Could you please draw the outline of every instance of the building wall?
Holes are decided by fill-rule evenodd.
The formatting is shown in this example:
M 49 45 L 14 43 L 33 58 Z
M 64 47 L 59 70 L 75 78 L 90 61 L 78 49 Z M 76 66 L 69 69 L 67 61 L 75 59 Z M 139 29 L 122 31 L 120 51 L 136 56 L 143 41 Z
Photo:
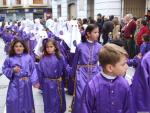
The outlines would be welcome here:
M 0 6 L 3 6 L 3 0 L 0 0 Z
M 52 16 L 53 18 L 57 18 L 57 3 L 59 3 L 55 0 L 52 0 Z
M 61 17 L 64 17 L 62 18 L 67 19 L 68 15 L 68 9 L 67 0 L 59 0 L 59 2 L 55 1 L 57 0 L 52 0 L 52 12 L 53 18 L 59 18 L 58 15 L 59 17 L 58 10 L 57 6 L 60 5 L 61 5 Z
M 3 6 L 3 0 L 0 0 L 0 11 L 5 10 L 5 14 L 0 14 L 0 16 L 4 16 L 5 15 L 6 22 L 7 21 L 12 20 L 19 20 L 24 18 L 25 16 L 25 18 L 34 19 L 32 18 L 36 15 L 34 15 L 36 12 L 39 17 L 40 15 L 38 14 L 40 14 L 46 17 L 46 12 L 44 11 L 48 8 L 51 8 L 51 0 L 43 0 L 43 4 L 33 4 L 33 0 L 21 0 L 21 4 L 17 5 L 16 2 L 16 0 L 7 0 L 7 5 L 5 6 Z M 25 10 L 25 12 L 23 12 L 19 10 Z M 31 9 L 33 9 L 33 11 L 28 11 Z M 39 10 L 44 10 L 41 12 L 39 12 Z M 15 11 L 19 11 L 19 12 L 18 13 Z M 11 8 L 12 12 L 10 10 Z M 22 7 L 17 7 L 20 6 Z
M 62 0 L 61 3 L 61 17 L 64 17 L 62 18 L 67 19 L 68 15 L 68 11 L 67 0 Z
M 150 0 L 146 0 L 146 12 L 147 10 L 148 8 L 150 11 Z
M 95 8 L 94 6 L 95 13 L 94 11 L 95 18 L 97 14 L 100 13 L 103 15 L 107 15 L 106 16 L 110 15 L 114 15 L 120 17 L 121 17 L 121 13 L 122 15 L 121 10 L 121 0 L 95 0 Z
M 87 18 L 87 0 L 77 0 L 77 17 L 80 18 Z
M 99 12 L 100 13 L 103 15 L 109 16 L 110 15 L 114 15 L 121 18 L 122 17 L 124 16 L 124 0 L 94 0 L 94 18 L 96 18 L 96 16 Z M 77 18 L 87 18 L 88 16 L 88 15 L 87 11 L 89 6 L 87 4 L 87 0 L 77 0 Z M 59 0 L 59 2 L 61 1 L 62 4 L 63 2 L 62 7 L 62 15 L 63 17 L 67 17 L 68 13 L 67 15 L 68 12 L 66 7 L 68 7 L 67 0 L 63 0 Z M 145 11 L 146 13 L 147 9 L 150 9 L 150 0 L 146 0 L 146 5 L 145 3 L 146 9 L 145 7 Z M 53 10 L 54 14 L 53 14 L 56 19 L 57 17 L 57 15 L 58 14 L 54 13 L 58 11 L 54 11 L 58 9 L 54 7 L 57 5 L 53 4 L 52 3 Z M 58 0 L 51 0 L 57 2 Z M 132 5 L 134 5 L 133 3 Z
M 94 0 L 94 16 L 95 18 L 97 14 L 100 13 L 104 15 L 109 15 L 114 14 L 116 16 L 121 16 L 121 0 Z M 89 16 L 87 12 L 89 6 L 87 4 L 87 0 L 77 0 L 77 18 L 87 18 Z M 67 12 L 68 7 L 67 9 L 68 5 L 67 0 L 59 0 L 59 4 L 60 2 L 62 5 L 62 17 L 66 17 L 68 16 L 67 14 L 68 10 Z M 52 0 L 52 4 L 53 16 L 55 18 L 57 18 L 57 8 L 56 6 L 58 5 L 56 5 L 58 2 L 56 0 Z

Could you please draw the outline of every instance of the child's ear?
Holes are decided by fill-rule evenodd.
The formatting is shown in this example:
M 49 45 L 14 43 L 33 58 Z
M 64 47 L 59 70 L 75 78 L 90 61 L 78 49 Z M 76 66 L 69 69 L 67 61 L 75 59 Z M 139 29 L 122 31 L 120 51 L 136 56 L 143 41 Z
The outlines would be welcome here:
M 114 67 L 110 64 L 108 64 L 106 65 L 106 69 L 110 74 L 112 72 L 113 68 Z
M 87 32 L 87 36 L 89 37 L 90 36 L 90 32 Z

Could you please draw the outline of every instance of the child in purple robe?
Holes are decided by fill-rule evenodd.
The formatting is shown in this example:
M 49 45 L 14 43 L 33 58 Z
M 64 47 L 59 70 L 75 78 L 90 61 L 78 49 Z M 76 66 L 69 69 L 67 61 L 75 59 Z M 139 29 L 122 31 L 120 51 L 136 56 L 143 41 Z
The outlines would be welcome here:
M 143 43 L 140 48 L 140 52 L 143 57 L 150 49 L 150 35 L 148 34 L 144 34 L 143 37 L 144 42 Z
M 141 63 L 136 70 L 135 75 L 134 73 L 133 81 L 131 87 L 132 92 L 133 96 L 134 106 L 135 104 L 134 108 L 136 112 L 137 113 L 150 113 L 150 52 L 149 52 L 145 54 L 142 59 Z
M 9 113 L 35 113 L 34 103 L 33 98 L 32 89 L 32 85 L 37 88 L 39 88 L 38 78 L 34 63 L 31 57 L 28 53 L 28 49 L 23 41 L 19 40 L 14 40 L 11 45 L 9 55 L 9 57 L 5 60 L 3 68 L 3 74 L 10 80 L 8 89 L 7 93 L 6 106 L 6 112 Z
M 102 67 L 102 69 L 101 73 L 98 74 L 89 82 L 84 91 L 82 103 L 82 106 L 79 113 L 134 113 L 133 111 L 132 96 L 130 88 L 128 82 L 120 75 L 124 75 L 125 74 L 128 67 L 127 62 L 127 52 L 122 48 L 114 44 L 106 44 L 100 51 L 99 56 L 99 60 Z
M 53 39 L 44 39 L 43 44 L 43 50 L 44 54 L 39 63 L 39 69 L 40 75 L 42 79 L 41 85 L 42 87 L 43 95 L 44 109 L 44 113 L 64 113 L 66 109 L 66 105 L 64 89 L 62 78 L 64 74 L 66 75 L 69 71 L 71 68 L 67 64 L 64 59 L 62 55 L 61 55 L 57 45 L 57 42 Z
M 76 76 L 75 77 L 75 88 L 73 100 L 72 105 L 72 113 L 78 113 L 78 111 L 81 107 L 81 103 L 83 92 L 84 89 L 86 85 L 96 74 L 100 72 L 100 67 L 98 63 L 98 54 L 102 46 L 96 41 L 98 41 L 99 33 L 99 27 L 97 25 L 91 24 L 86 28 L 85 33 L 82 37 L 82 43 L 81 43 L 77 46 L 74 58 L 72 65 L 73 65 L 73 70 L 72 75 Z

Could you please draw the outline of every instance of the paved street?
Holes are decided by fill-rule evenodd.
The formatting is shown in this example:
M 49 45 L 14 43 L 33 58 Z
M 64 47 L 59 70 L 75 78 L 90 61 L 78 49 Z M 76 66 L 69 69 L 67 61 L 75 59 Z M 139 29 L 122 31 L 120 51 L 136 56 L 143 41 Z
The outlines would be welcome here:
M 5 103 L 7 91 L 8 84 L 9 82 L 7 78 L 3 75 L 1 76 L 0 77 L 0 113 L 6 113 L 4 112 L 5 110 Z M 43 110 L 43 104 L 42 97 L 39 90 L 37 89 L 35 89 L 33 88 L 34 95 L 34 99 L 35 103 L 36 113 L 44 113 Z M 4 45 L 1 39 L 0 40 L 0 67 L 2 67 L 3 62 L 6 57 L 6 56 L 3 50 L 4 49 Z M 66 95 L 67 103 L 67 109 L 66 113 L 68 113 L 68 108 L 71 102 L 72 98 L 71 96 Z M 127 71 L 127 75 L 133 75 L 133 71 L 134 72 L 132 68 L 129 68 L 128 73 Z M 131 76 L 127 76 L 127 79 L 131 79 Z M 1 68 L 0 71 L 1 73 Z

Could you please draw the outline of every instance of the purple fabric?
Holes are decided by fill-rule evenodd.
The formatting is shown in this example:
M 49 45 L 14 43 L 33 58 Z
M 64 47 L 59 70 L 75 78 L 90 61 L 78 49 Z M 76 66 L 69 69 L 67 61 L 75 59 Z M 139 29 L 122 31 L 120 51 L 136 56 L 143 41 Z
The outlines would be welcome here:
M 78 113 L 78 111 L 81 107 L 81 103 L 83 92 L 84 89 L 86 85 L 93 77 L 95 75 L 100 72 L 100 66 L 96 63 L 98 63 L 98 56 L 101 46 L 98 42 L 91 43 L 87 42 L 86 42 L 79 44 L 77 47 L 76 52 L 74 57 L 73 66 L 73 70 L 72 75 L 75 75 L 76 77 L 75 88 L 76 86 L 75 92 L 75 96 L 73 104 L 73 108 L 71 109 L 73 109 L 72 113 Z M 86 65 L 92 65 L 94 66 L 89 67 Z M 80 65 L 82 66 L 79 66 Z
M 130 66 L 134 66 L 132 67 L 137 68 L 141 61 L 141 59 L 140 59 L 136 56 L 132 59 L 128 59 L 127 63 L 129 67 Z
M 106 79 L 103 75 L 99 74 L 98 74 L 90 81 L 84 91 L 82 105 L 80 112 L 77 113 L 134 113 L 133 109 L 132 96 L 130 88 L 126 80 L 122 77 L 118 77 L 115 79 L 114 80 Z
M 148 52 L 143 58 L 140 65 L 136 70 L 135 74 L 133 78 L 133 81 L 131 87 L 133 94 L 133 98 L 135 106 L 136 113 L 137 112 L 150 112 L 150 52 Z
M 53 79 L 57 79 L 61 77 L 68 72 L 69 72 L 69 69 L 63 57 L 60 59 L 57 58 L 55 54 L 51 54 L 53 55 L 45 56 L 40 60 L 39 64 L 39 68 L 40 76 L 42 79 L 41 85 L 42 87 L 43 93 L 44 109 L 44 113 L 64 113 L 66 109 L 66 103 L 65 98 L 64 85 L 62 81 L 55 80 Z
M 143 56 L 144 55 L 150 50 L 150 42 L 146 42 L 148 43 L 144 42 L 141 46 L 140 48 L 140 52 Z
M 4 63 L 3 70 L 4 75 L 10 80 L 8 89 L 7 94 L 6 105 L 7 113 L 35 113 L 33 97 L 32 90 L 32 84 L 36 84 L 38 82 L 38 78 L 34 63 L 31 57 L 32 56 L 30 56 L 26 54 L 21 54 L 23 55 L 15 55 L 17 56 L 7 58 Z M 15 73 L 14 74 L 13 69 L 15 66 L 19 66 L 21 68 L 21 72 L 17 73 Z M 27 77 L 28 79 L 26 80 L 20 79 L 23 77 Z

